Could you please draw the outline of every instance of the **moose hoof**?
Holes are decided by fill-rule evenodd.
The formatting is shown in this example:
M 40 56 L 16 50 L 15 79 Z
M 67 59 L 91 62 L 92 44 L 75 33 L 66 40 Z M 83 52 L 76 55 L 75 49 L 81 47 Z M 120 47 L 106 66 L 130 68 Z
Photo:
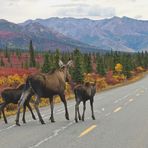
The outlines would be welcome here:
M 5 124 L 9 123 L 7 121 L 7 120 L 4 120 Z
M 41 122 L 40 120 L 41 124 L 45 124 L 45 123 L 42 119 Z
M 92 116 L 92 119 L 95 120 L 95 118 L 96 117 Z
M 79 120 L 82 120 L 81 117 L 82 116 L 79 116 Z
M 16 124 L 17 126 L 21 126 L 20 125 L 17 121 Z
M 50 117 L 49 120 L 51 120 L 52 123 L 55 122 L 54 118 Z
M 56 122 L 54 121 L 56 120 L 51 120 L 52 123 Z
M 36 120 L 36 117 L 34 116 L 31 117 L 35 120 Z
M 75 119 L 75 122 L 78 123 L 78 121 L 79 120 Z
M 69 120 L 69 116 L 66 116 L 66 119 Z
M 23 123 L 26 124 L 26 122 L 27 121 L 23 120 Z

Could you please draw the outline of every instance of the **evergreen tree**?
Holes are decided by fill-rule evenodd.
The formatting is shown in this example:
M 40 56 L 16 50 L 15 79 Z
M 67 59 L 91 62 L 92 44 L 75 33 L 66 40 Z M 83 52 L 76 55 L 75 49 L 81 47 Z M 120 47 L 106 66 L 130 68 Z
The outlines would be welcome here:
M 44 73 L 48 73 L 51 69 L 51 65 L 49 59 L 49 54 L 47 53 L 45 53 L 44 58 L 44 63 L 42 67 L 42 72 Z
M 143 58 L 144 62 L 143 61 L 144 64 L 144 68 L 147 69 L 148 69 L 148 52 L 146 50 L 144 54 L 144 60 Z
M 21 53 L 20 49 L 16 49 L 16 54 L 19 59 L 21 57 Z
M 33 46 L 32 41 L 31 39 L 30 41 L 29 47 L 30 59 L 30 64 L 29 62 L 30 67 L 35 67 L 36 66 L 35 55 Z
M 7 58 L 9 63 L 10 63 L 10 52 L 7 47 L 6 45 L 5 54 L 5 58 Z
M 82 56 L 80 51 L 77 49 L 75 49 L 73 55 L 75 67 L 72 72 L 72 75 L 74 82 L 78 83 L 82 83 L 83 81 L 83 72 L 82 67 L 83 69 L 82 64 L 83 60 L 82 62 Z
M 132 67 L 131 61 L 130 54 L 127 54 L 124 59 L 123 66 L 123 72 L 125 76 L 126 74 L 127 78 L 129 78 L 131 77 L 131 70 L 133 70 Z
M 6 45 L 5 52 L 5 58 L 8 58 L 9 56 L 9 52 L 7 47 Z
M 97 61 L 96 65 L 97 63 L 97 72 L 102 76 L 104 76 L 106 73 L 104 61 L 104 58 L 102 57 L 98 54 L 97 55 L 96 63 Z
M 28 61 L 25 61 L 24 68 L 26 69 L 30 68 L 29 67 Z
M 83 61 L 84 67 L 84 71 L 87 73 L 91 73 L 92 71 L 92 67 L 91 58 L 91 54 L 84 54 L 84 63 Z
M 56 49 L 54 56 L 54 67 L 52 68 L 58 68 L 59 66 L 59 61 L 61 58 L 61 56 L 60 49 Z
M 5 66 L 2 58 L 1 57 L 0 65 L 1 67 Z

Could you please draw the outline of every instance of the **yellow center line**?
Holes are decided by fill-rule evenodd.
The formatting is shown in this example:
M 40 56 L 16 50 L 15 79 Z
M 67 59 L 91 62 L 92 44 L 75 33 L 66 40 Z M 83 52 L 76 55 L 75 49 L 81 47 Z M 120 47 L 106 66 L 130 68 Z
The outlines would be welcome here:
M 113 112 L 115 113 L 121 110 L 122 108 L 123 107 L 120 107 L 116 108 Z
M 85 135 L 91 131 L 95 128 L 97 127 L 97 125 L 93 125 L 83 131 L 79 136 L 80 137 L 84 136 Z
M 134 99 L 130 99 L 129 102 L 132 102 L 133 100 Z

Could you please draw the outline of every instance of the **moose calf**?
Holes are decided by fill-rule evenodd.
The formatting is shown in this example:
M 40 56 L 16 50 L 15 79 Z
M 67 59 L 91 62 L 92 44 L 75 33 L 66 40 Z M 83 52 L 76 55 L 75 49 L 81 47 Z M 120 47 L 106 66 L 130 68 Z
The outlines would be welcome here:
M 95 120 L 95 118 L 93 108 L 94 96 L 96 92 L 96 83 L 92 84 L 89 82 L 85 82 L 87 83 L 81 84 L 79 85 L 74 88 L 74 92 L 76 101 L 75 110 L 75 122 L 78 122 L 77 116 L 77 112 L 78 114 L 79 120 L 81 120 L 81 116 L 79 110 L 79 105 L 82 100 L 83 103 L 83 108 L 82 121 L 84 121 L 84 116 L 86 108 L 86 101 L 89 100 L 90 100 L 90 104 L 92 113 L 92 119 Z
M 7 123 L 7 120 L 5 114 L 4 109 L 7 105 L 11 103 L 16 104 L 19 102 L 20 98 L 24 88 L 25 84 L 23 84 L 18 87 L 19 88 L 13 89 L 6 89 L 2 91 L 1 95 L 3 99 L 4 102 L 0 104 L 0 113 L 2 112 L 5 123 Z M 22 117 L 23 123 L 26 123 L 25 119 L 26 105 L 30 111 L 32 115 L 32 117 L 35 121 L 36 120 L 35 116 L 29 103 L 30 100 L 33 94 L 33 92 L 31 92 L 28 97 L 24 104 L 23 113 L 23 119 Z

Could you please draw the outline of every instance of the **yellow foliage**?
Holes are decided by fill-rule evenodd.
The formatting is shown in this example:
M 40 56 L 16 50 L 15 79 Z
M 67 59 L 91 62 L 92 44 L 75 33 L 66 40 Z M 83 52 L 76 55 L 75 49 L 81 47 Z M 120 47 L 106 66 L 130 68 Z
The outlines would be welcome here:
M 25 82 L 25 80 L 26 76 L 24 75 L 23 77 L 16 74 L 15 75 L 3 76 L 0 77 L 0 87 L 6 87 L 17 86 Z
M 117 72 L 122 72 L 123 68 L 122 64 L 118 63 L 117 65 L 116 63 L 115 70 Z
M 97 90 L 100 90 L 107 87 L 108 84 L 106 83 L 105 78 L 101 78 L 103 79 L 97 79 L 96 82 Z
M 121 75 L 113 75 L 113 78 L 117 80 L 117 82 L 121 82 L 125 80 L 126 80 L 126 76 L 123 74 L 119 74 Z

